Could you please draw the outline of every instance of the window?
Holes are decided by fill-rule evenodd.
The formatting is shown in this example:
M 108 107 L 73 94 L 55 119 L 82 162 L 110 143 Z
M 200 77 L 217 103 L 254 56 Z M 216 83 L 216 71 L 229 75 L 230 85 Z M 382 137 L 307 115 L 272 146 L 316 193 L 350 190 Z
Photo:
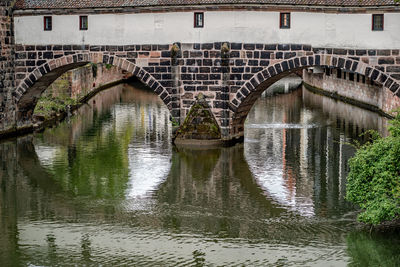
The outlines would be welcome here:
M 79 19 L 80 30 L 88 30 L 88 16 L 80 16 Z
M 290 28 L 290 13 L 280 13 L 280 28 L 286 28 L 286 29 Z
M 50 16 L 45 16 L 44 19 L 44 30 L 47 31 L 51 31 L 52 29 L 52 17 Z
M 383 31 L 384 27 L 384 15 L 382 14 L 373 14 L 372 17 L 372 30 L 375 31 Z
M 198 12 L 194 13 L 194 27 L 196 28 L 200 28 L 204 27 L 204 13 L 202 12 Z

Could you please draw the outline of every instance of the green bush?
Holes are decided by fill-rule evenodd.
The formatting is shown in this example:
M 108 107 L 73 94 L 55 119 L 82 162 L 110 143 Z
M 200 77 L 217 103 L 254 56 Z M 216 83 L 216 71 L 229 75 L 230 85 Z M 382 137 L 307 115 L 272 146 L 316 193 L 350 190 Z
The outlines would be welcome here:
M 54 114 L 63 112 L 66 110 L 66 106 L 69 105 L 73 105 L 77 104 L 77 101 L 71 98 L 67 97 L 58 97 L 44 96 L 38 99 L 38 101 L 33 114 L 45 116 L 43 118 L 48 119 L 55 115 Z
M 396 219 L 400 217 L 400 116 L 398 113 L 393 121 L 392 119 L 389 129 L 390 135 L 384 138 L 379 137 L 375 140 L 360 147 L 353 158 L 349 161 L 350 169 L 347 182 L 347 200 L 359 205 L 363 211 L 358 217 L 359 221 L 375 225 L 388 221 Z

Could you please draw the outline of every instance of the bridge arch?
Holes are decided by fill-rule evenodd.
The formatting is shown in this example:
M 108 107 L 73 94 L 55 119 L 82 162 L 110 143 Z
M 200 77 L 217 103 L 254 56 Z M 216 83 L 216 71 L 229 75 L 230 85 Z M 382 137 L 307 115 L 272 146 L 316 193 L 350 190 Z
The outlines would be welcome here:
M 126 59 L 99 52 L 83 52 L 71 55 L 65 55 L 59 58 L 49 60 L 26 75 L 26 76 L 19 84 L 14 94 L 15 98 L 17 120 L 20 122 L 29 121 L 33 115 L 33 111 L 41 94 L 59 77 L 67 71 L 83 66 L 89 63 L 100 63 L 109 64 L 117 67 L 122 70 L 126 71 L 136 77 L 144 84 L 153 90 L 167 106 L 171 111 L 171 97 L 168 91 L 149 73 L 147 71 Z
M 400 81 L 394 79 L 384 72 L 375 67 L 355 59 L 335 55 L 317 54 L 318 55 L 295 57 L 280 61 L 263 69 L 257 73 L 239 89 L 230 101 L 230 109 L 234 112 L 230 126 L 231 130 L 231 135 L 239 135 L 243 133 L 245 120 L 250 110 L 256 101 L 261 95 L 265 89 L 288 74 L 297 72 L 310 67 L 327 67 L 339 69 L 363 75 L 367 77 L 379 85 L 390 90 L 395 96 L 400 97 Z

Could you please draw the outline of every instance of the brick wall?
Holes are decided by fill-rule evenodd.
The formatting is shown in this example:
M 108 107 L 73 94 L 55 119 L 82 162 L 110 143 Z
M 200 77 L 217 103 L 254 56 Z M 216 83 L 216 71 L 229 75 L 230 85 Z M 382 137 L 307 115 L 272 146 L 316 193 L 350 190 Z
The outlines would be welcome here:
M 0 1 L 0 49 L 1 53 L 0 58 L 0 130 L 8 129 L 14 122 L 15 108 L 12 101 L 13 101 L 12 92 L 15 87 L 14 74 L 14 62 L 13 58 L 14 54 L 14 45 L 12 22 L 12 14 L 10 6 L 12 1 Z

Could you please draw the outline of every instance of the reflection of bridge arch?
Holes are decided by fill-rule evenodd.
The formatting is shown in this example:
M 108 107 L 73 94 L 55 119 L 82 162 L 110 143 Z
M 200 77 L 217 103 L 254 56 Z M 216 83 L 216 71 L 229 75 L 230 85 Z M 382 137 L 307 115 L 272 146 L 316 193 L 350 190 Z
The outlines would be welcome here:
M 40 96 L 46 89 L 53 82 L 64 73 L 72 69 L 91 63 L 100 63 L 109 64 L 134 75 L 144 84 L 153 90 L 163 101 L 171 110 L 171 105 L 169 105 L 171 98 L 169 93 L 150 73 L 126 59 L 104 54 L 101 52 L 82 52 L 74 55 L 65 55 L 59 58 L 49 60 L 38 67 L 26 75 L 25 79 L 20 82 L 16 92 L 16 99 L 18 115 L 18 120 L 29 120 Z
M 324 67 L 335 68 L 359 74 L 369 78 L 376 83 L 384 88 L 388 89 L 399 97 L 400 95 L 399 88 L 400 86 L 398 82 L 382 71 L 374 67 L 360 61 L 346 57 L 334 55 L 317 54 L 312 56 L 308 56 L 296 57 L 278 62 L 258 72 L 238 90 L 235 96 L 231 101 L 231 106 L 235 113 L 232 119 L 232 130 L 234 134 L 242 132 L 244 128 L 244 122 L 248 113 L 256 101 L 261 95 L 264 90 L 277 81 L 292 72 L 297 72 L 310 67 Z
M 236 215 L 247 213 L 246 217 L 269 216 L 274 217 L 287 211 L 285 208 L 279 205 L 270 197 L 266 191 L 261 188 L 250 169 L 247 161 L 244 156 L 244 145 L 235 145 L 237 146 L 226 148 L 218 148 L 210 150 L 179 148 L 173 155 L 171 171 L 166 180 L 160 186 L 157 193 L 158 199 L 162 202 L 168 202 L 172 206 L 176 206 L 180 209 L 184 209 L 190 200 L 190 206 L 202 209 L 212 214 L 217 214 L 215 225 L 223 224 L 227 216 L 238 224 L 235 227 L 243 223 L 235 221 Z M 201 217 L 206 221 L 210 220 L 209 216 Z

